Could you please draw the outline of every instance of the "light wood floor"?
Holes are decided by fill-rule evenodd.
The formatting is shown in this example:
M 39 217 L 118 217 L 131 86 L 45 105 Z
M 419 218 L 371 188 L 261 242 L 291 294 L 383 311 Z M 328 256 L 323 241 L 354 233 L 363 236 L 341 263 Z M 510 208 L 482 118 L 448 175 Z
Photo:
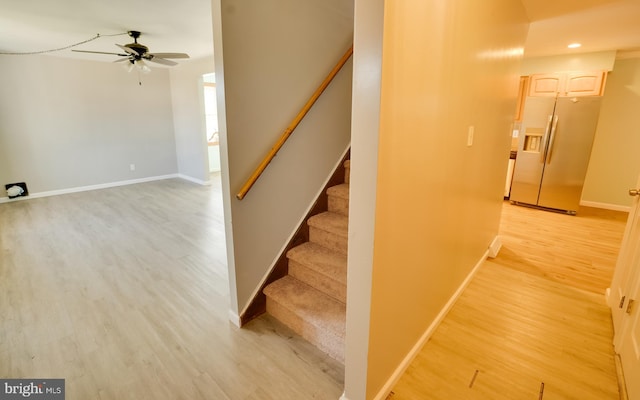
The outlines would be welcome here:
M 603 294 L 610 285 L 628 213 L 587 207 L 581 207 L 577 216 L 572 216 L 512 205 L 504 203 L 500 231 L 503 244 L 499 259 L 502 264 L 524 272 L 595 293 Z
M 617 252 L 625 226 L 626 214 L 583 208 L 576 217 L 504 204 L 501 232 L 503 247 L 497 258 L 485 262 L 462 296 L 394 388 L 390 400 L 408 399 L 533 400 L 539 399 L 619 400 L 612 341 L 613 335 L 610 316 L 603 294 L 611 279 Z
M 66 377 L 67 399 L 337 399 L 342 392 L 344 368 L 267 316 L 260 317 L 241 330 L 228 323 L 228 291 L 219 180 L 208 188 L 177 179 L 5 204 L 0 204 L 0 378 Z M 470 286 L 395 388 L 392 399 L 540 399 L 540 384 L 544 383 L 543 399 L 617 400 L 609 315 L 602 293 L 608 284 L 624 227 L 625 215 L 586 209 L 574 217 L 505 204 L 502 228 L 503 249 L 497 259 L 486 262 Z
M 0 204 L 0 378 L 66 378 L 66 400 L 179 399 L 254 399 L 337 399 L 342 393 L 344 368 L 267 316 L 260 317 L 241 330 L 228 323 L 229 299 L 219 179 L 210 188 L 175 179 L 66 195 Z

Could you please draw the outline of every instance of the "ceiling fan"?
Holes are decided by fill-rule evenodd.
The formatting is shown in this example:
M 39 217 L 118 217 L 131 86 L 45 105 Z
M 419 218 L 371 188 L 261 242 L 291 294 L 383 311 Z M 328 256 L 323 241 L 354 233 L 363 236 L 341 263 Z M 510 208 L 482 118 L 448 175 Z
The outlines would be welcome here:
M 178 63 L 169 59 L 182 59 L 189 58 L 189 55 L 184 53 L 149 53 L 148 47 L 136 41 L 142 34 L 138 31 L 127 31 L 128 35 L 134 39 L 133 43 L 123 45 L 115 44 L 124 51 L 120 53 L 78 50 L 71 50 L 77 52 L 116 55 L 124 58 L 117 59 L 113 62 L 126 62 L 130 72 L 136 66 L 143 72 L 149 72 L 150 68 L 146 65 L 145 61 L 153 62 L 169 66 L 177 65 Z

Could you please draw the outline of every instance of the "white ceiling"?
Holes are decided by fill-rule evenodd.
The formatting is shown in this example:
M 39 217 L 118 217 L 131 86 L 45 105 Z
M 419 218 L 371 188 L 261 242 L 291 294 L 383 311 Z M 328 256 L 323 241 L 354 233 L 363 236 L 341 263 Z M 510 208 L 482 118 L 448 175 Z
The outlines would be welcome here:
M 139 42 L 148 46 L 151 52 L 186 52 L 194 59 L 212 54 L 211 0 L 0 0 L 0 52 L 31 52 L 63 47 L 89 39 L 98 34 L 104 35 L 96 40 L 74 47 L 83 50 L 114 52 L 120 51 L 114 44 L 124 44 L 133 41 L 126 35 L 111 37 L 104 36 L 136 30 L 143 32 Z M 532 22 L 525 49 L 525 57 L 608 50 L 640 51 L 640 0 L 521 0 Z M 112 56 L 84 54 L 64 50 L 52 54 L 60 56 L 107 61 L 113 61 Z M 565 47 L 573 41 L 581 42 L 584 46 L 577 50 L 570 50 Z
M 590 52 L 610 50 L 617 50 L 621 53 L 629 53 L 640 50 L 640 0 L 521 0 L 525 7 L 531 23 L 525 49 L 525 57 L 534 57 L 583 52 Z M 575 50 L 567 49 L 567 45 L 574 42 L 582 43 L 582 48 Z
M 110 52 L 122 52 L 114 43 L 123 44 L 134 42 L 125 32 L 132 30 L 141 31 L 141 36 L 137 41 L 149 47 L 149 52 L 181 52 L 189 54 L 191 58 L 199 58 L 213 53 L 211 11 L 211 0 L 24 0 L 0 0 L 0 52 L 31 52 L 63 47 L 89 39 L 98 35 L 126 34 L 113 37 L 103 36 L 93 41 L 75 47 L 73 49 Z M 63 50 L 50 54 L 60 56 L 112 62 L 117 56 L 84 54 Z

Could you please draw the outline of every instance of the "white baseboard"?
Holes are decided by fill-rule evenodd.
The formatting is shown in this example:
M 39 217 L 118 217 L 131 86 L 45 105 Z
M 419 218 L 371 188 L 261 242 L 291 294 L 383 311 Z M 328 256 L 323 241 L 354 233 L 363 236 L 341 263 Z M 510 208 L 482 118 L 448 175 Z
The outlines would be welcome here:
M 581 200 L 580 203 L 581 206 L 589 207 L 598 208 L 616 211 L 626 212 L 630 212 L 631 208 L 630 206 L 624 206 L 613 204 L 588 201 Z
M 629 395 L 627 389 L 626 379 L 624 373 L 622 362 L 620 354 L 616 352 L 614 356 L 619 393 L 619 400 L 629 400 Z
M 374 400 L 385 400 L 403 374 L 443 320 L 471 281 L 481 266 L 489 255 L 489 250 L 487 250 L 476 264 L 468 275 L 437 316 L 418 341 L 413 347 L 380 390 L 374 398 Z
M 492 258 L 496 258 L 500 250 L 502 245 L 501 240 L 499 236 L 498 237 L 497 235 L 491 243 L 488 250 L 488 257 Z
M 46 197 L 86 191 L 96 190 L 121 186 L 142 183 L 161 180 L 175 178 L 179 178 L 191 180 L 182 175 L 176 174 L 170 174 L 166 175 L 162 175 L 144 178 L 113 182 L 64 189 L 41 192 L 31 193 L 27 196 L 9 199 L 8 197 L 0 197 L 0 203 L 2 203 Z
M 240 328 L 241 326 L 241 320 L 238 314 L 232 310 L 229 310 L 228 313 L 228 317 L 230 322 L 234 324 L 236 327 Z
M 205 186 L 209 186 L 213 183 L 209 180 L 205 181 L 200 179 L 198 179 L 182 174 L 178 174 L 177 176 L 182 179 L 198 184 Z

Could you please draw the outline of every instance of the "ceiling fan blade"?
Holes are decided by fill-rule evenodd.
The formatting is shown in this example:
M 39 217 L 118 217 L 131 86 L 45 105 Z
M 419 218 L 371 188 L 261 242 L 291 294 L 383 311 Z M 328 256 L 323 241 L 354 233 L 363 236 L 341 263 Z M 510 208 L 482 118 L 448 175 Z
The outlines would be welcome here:
M 173 61 L 162 58 L 160 58 L 156 56 L 148 58 L 146 56 L 145 59 L 152 62 L 153 62 L 170 66 L 174 66 L 178 64 L 178 63 Z
M 189 55 L 185 53 L 150 53 L 149 55 L 156 57 L 163 58 L 167 58 L 171 59 L 172 58 L 176 59 L 185 58 L 189 58 Z
M 123 62 L 128 61 L 130 62 L 130 58 L 128 57 L 124 57 L 126 58 L 121 58 L 113 61 L 113 63 Z
M 116 46 L 120 47 L 122 50 L 131 55 L 138 56 L 140 56 L 140 54 L 136 51 L 135 50 L 128 47 L 122 45 L 116 44 Z
M 71 50 L 74 52 L 90 53 L 99 54 L 117 55 L 120 56 L 128 56 L 128 54 L 115 53 L 109 52 L 92 51 L 76 50 Z

